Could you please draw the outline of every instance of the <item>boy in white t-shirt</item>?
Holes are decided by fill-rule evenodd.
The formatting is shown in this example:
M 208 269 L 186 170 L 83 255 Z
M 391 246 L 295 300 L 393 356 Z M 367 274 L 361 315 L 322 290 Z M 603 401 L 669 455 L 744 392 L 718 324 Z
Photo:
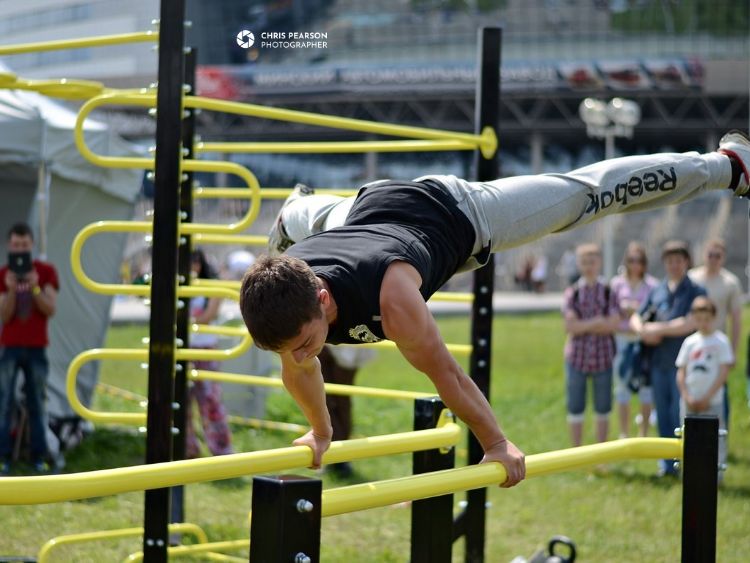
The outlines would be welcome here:
M 683 343 L 676 360 L 677 372 L 677 384 L 681 395 L 680 408 L 681 421 L 688 414 L 704 414 L 717 416 L 720 428 L 726 430 L 726 425 L 723 406 L 724 396 L 724 387 L 730 367 L 734 362 L 734 357 L 729 340 L 725 334 L 714 328 L 716 317 L 716 306 L 712 300 L 705 296 L 699 296 L 692 302 L 691 313 L 695 321 L 697 331 L 686 338 Z M 724 435 L 719 436 L 719 463 L 721 467 L 726 462 L 726 440 Z M 721 471 L 718 477 L 721 481 Z

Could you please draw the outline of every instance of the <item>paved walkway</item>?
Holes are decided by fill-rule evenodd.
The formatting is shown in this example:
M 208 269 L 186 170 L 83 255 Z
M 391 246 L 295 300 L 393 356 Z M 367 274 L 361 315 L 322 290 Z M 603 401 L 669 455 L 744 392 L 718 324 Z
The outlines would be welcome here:
M 562 293 L 552 293 L 538 294 L 522 292 L 499 292 L 494 295 L 494 309 L 496 314 L 521 314 L 554 311 L 559 311 L 562 306 Z M 111 310 L 111 323 L 147 323 L 149 319 L 150 309 L 140 298 L 120 297 L 113 300 Z M 432 302 L 428 304 L 431 310 L 435 316 L 469 314 L 471 306 L 467 303 Z M 229 319 L 238 317 L 238 308 L 236 303 L 224 300 L 221 307 L 221 317 Z

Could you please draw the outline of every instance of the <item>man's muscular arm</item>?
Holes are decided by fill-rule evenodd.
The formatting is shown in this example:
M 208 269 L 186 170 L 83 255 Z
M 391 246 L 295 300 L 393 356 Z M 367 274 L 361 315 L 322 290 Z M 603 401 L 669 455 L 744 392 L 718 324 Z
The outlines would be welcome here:
M 380 300 L 383 330 L 387 338 L 395 342 L 402 354 L 414 367 L 427 375 L 433 382 L 440 396 L 450 410 L 468 425 L 486 452 L 483 461 L 497 461 L 503 463 L 509 478 L 503 485 L 507 487 L 515 485 L 525 477 L 525 463 L 523 453 L 505 437 L 488 402 L 472 380 L 465 374 L 448 350 L 433 318 L 419 292 L 421 277 L 412 266 L 404 262 L 394 262 L 388 268 L 381 287 Z
M 282 353 L 281 357 L 282 367 L 282 380 L 286 388 L 300 407 L 311 426 L 311 431 L 294 441 L 294 445 L 307 445 L 313 450 L 313 468 L 320 468 L 322 456 L 329 447 L 332 436 L 332 427 L 325 400 L 325 392 L 320 363 L 317 357 L 306 360 L 300 364 L 296 363 L 291 353 Z

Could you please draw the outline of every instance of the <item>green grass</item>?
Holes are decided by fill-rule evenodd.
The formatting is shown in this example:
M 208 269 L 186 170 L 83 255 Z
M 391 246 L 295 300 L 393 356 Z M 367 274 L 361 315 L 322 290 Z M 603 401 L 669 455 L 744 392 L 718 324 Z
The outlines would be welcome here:
M 580 561 L 676 561 L 680 554 L 681 488 L 677 482 L 656 480 L 654 461 L 635 461 L 614 465 L 605 477 L 584 470 L 531 479 L 510 490 L 490 488 L 487 527 L 487 562 L 509 561 L 517 554 L 529 555 L 555 534 L 566 534 L 577 542 Z M 528 454 L 569 447 L 565 418 L 561 353 L 564 336 L 558 314 L 497 317 L 495 323 L 492 404 L 507 434 Z M 101 499 L 26 507 L 0 507 L 0 554 L 34 555 L 43 543 L 56 535 L 142 525 L 143 493 L 132 493 Z M 744 362 L 730 375 L 733 412 L 730 431 L 730 466 L 719 494 L 718 531 L 718 562 L 745 561 L 750 550 L 750 413 L 745 404 Z M 324 519 L 322 537 L 322 560 L 328 562 L 372 561 L 406 561 L 409 556 L 409 508 L 389 507 Z M 191 485 L 187 489 L 187 520 L 203 527 L 213 541 L 248 537 L 247 512 L 250 506 L 250 477 L 228 481 Z M 132 430 L 100 426 L 80 447 L 69 453 L 67 471 L 82 471 L 142 463 L 145 438 Z M 359 436 L 409 430 L 412 424 L 409 402 L 359 398 L 355 400 L 355 432 Z M 397 353 L 384 352 L 360 374 L 358 382 L 363 385 L 429 391 L 429 380 L 406 365 Z M 140 538 L 129 540 L 103 541 L 59 549 L 54 560 L 84 562 L 118 561 L 140 548 Z M 410 455 L 355 462 L 356 481 L 371 481 L 410 474 Z M 114 362 L 103 365 L 101 380 L 145 395 L 145 372 L 134 363 Z M 235 427 L 234 438 L 238 452 L 287 446 L 294 436 L 280 432 L 256 431 Z M 275 419 L 304 423 L 292 400 L 284 392 L 272 392 L 266 406 Z M 109 346 L 139 346 L 144 327 L 123 327 L 110 330 Z M 439 322 L 447 341 L 468 342 L 468 320 L 444 319 Z M 94 406 L 104 409 L 138 408 L 123 399 L 99 395 Z M 324 488 L 346 484 L 324 475 Z M 593 441 L 591 420 L 587 420 L 585 441 Z M 458 464 L 465 464 L 465 445 L 458 449 Z M 454 549 L 454 561 L 462 560 L 461 544 Z M 300 475 L 315 475 L 310 470 L 299 470 Z

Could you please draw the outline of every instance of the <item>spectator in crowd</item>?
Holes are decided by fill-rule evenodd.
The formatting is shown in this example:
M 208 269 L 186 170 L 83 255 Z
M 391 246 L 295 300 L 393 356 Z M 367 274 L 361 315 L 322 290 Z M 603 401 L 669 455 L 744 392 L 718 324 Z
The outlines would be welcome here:
M 615 396 L 618 407 L 618 416 L 620 429 L 619 438 L 629 437 L 631 390 L 637 391 L 641 407 L 640 412 L 639 436 L 647 436 L 653 401 L 650 381 L 643 379 L 641 371 L 641 348 L 637 337 L 630 328 L 629 320 L 631 315 L 639 310 L 653 288 L 658 284 L 658 280 L 647 273 L 648 265 L 646 250 L 643 245 L 637 242 L 632 242 L 627 245 L 623 260 L 624 272 L 611 280 L 610 286 L 617 299 L 621 315 L 618 331 L 615 336 L 617 352 L 614 362 L 615 386 Z
M 667 275 L 650 293 L 637 314 L 631 316 L 631 327 L 643 343 L 652 347 L 650 362 L 651 378 L 659 432 L 660 437 L 673 437 L 675 428 L 679 427 L 679 392 L 677 387 L 675 361 L 681 346 L 686 336 L 695 330 L 695 324 L 690 312 L 691 305 L 696 297 L 706 294 L 705 289 L 691 281 L 687 274 L 691 261 L 691 257 L 688 245 L 684 241 L 672 240 L 663 245 L 662 258 Z M 677 471 L 672 460 L 659 460 L 659 476 L 670 475 L 677 476 Z
M 340 346 L 326 345 L 319 356 L 323 378 L 326 383 L 352 385 L 357 372 L 361 367 L 375 356 L 375 352 L 371 349 Z M 333 432 L 331 440 L 346 440 L 351 437 L 352 427 L 352 416 L 351 397 L 346 395 L 336 395 L 326 393 L 326 402 L 330 415 Z M 349 477 L 354 473 L 350 462 L 341 462 L 329 466 L 330 470 L 336 475 L 343 478 Z
M 681 397 L 680 404 L 680 420 L 684 420 L 685 414 L 704 414 L 716 416 L 719 420 L 721 429 L 727 430 L 724 407 L 724 388 L 728 373 L 735 360 L 729 340 L 725 334 L 714 327 L 717 317 L 717 308 L 713 300 L 700 295 L 692 303 L 691 311 L 697 330 L 685 339 L 681 346 L 676 360 L 677 372 L 677 383 Z M 719 443 L 719 468 L 726 462 L 726 434 L 720 434 Z M 719 469 L 719 482 L 723 471 Z
M 0 268 L 0 320 L 2 324 L 0 360 L 0 474 L 9 474 L 12 446 L 12 424 L 14 411 L 17 407 L 15 400 L 16 378 L 20 369 L 24 378 L 24 391 L 30 429 L 30 459 L 35 472 L 46 472 L 50 468 L 47 464 L 48 452 L 46 437 L 48 422 L 46 407 L 48 364 L 46 349 L 48 345 L 48 319 L 55 314 L 57 292 L 59 288 L 58 275 L 53 265 L 39 260 L 30 259 L 34 244 L 32 229 L 25 223 L 16 223 L 8 232 L 7 244 L 9 264 Z
M 705 288 L 708 296 L 714 302 L 716 309 L 715 327 L 729 337 L 733 354 L 736 358 L 742 327 L 742 289 L 738 278 L 723 267 L 726 259 L 726 243 L 720 239 L 712 239 L 706 243 L 704 251 L 704 265 L 690 270 L 689 275 L 692 280 Z M 729 407 L 728 386 L 725 382 L 724 389 L 724 414 L 728 427 L 729 419 Z M 731 320 L 731 330 L 727 329 Z
M 612 364 L 615 353 L 614 333 L 620 320 L 620 312 L 615 294 L 600 277 L 602 264 L 601 251 L 596 244 L 582 244 L 576 248 L 577 266 L 582 277 L 565 291 L 563 310 L 566 331 L 568 335 L 565 350 L 566 393 L 569 430 L 573 446 L 580 446 L 582 442 L 584 412 L 586 404 L 587 379 L 591 379 L 593 387 L 594 409 L 596 413 L 596 438 L 600 443 L 607 440 L 612 399 Z
M 574 248 L 567 248 L 561 257 L 556 270 L 562 281 L 561 285 L 564 287 L 569 285 L 573 285 L 577 280 L 579 276 Z
M 548 273 L 548 258 L 543 254 L 536 259 L 530 275 L 533 291 L 537 293 L 543 293 L 545 290 L 545 286 Z
M 186 415 L 186 458 L 195 458 L 200 456 L 200 445 L 193 427 L 192 416 L 192 403 L 194 398 L 198 406 L 206 444 L 210 452 L 214 455 L 233 454 L 231 434 L 227 421 L 226 411 L 222 402 L 220 383 L 213 381 L 193 380 L 190 387 Z M 191 322 L 199 324 L 211 324 L 217 320 L 221 299 L 215 298 L 197 297 L 190 300 Z M 208 262 L 202 249 L 195 249 L 191 257 L 191 267 L 194 277 L 201 279 L 215 279 L 216 275 Z M 215 349 L 218 342 L 218 336 L 209 334 L 193 333 L 190 337 L 190 348 Z M 214 360 L 201 360 L 192 362 L 196 369 L 218 371 L 218 362 Z

